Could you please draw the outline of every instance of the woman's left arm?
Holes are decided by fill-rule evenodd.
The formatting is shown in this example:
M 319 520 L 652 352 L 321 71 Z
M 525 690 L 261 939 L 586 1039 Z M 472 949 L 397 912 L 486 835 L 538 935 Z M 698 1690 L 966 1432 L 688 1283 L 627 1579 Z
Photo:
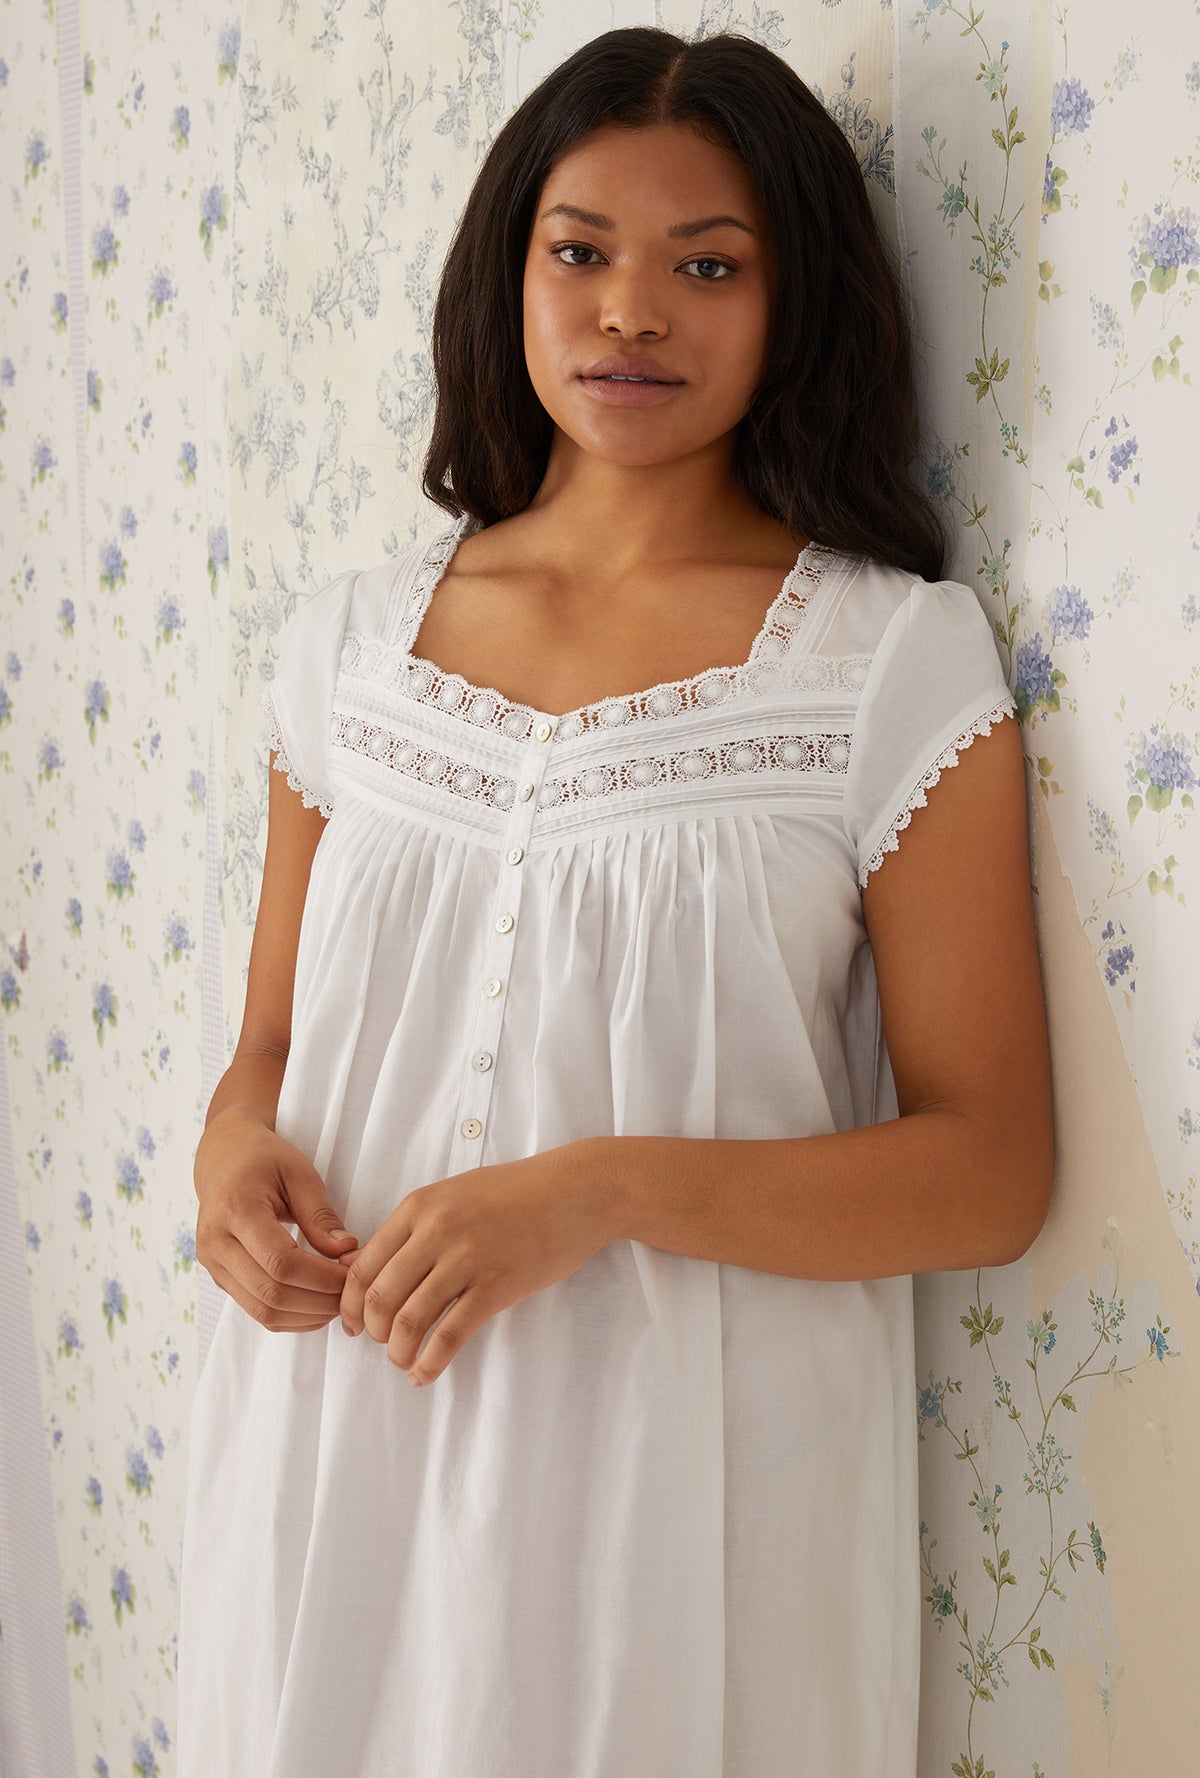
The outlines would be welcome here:
M 1013 1263 L 1030 1248 L 1048 1214 L 1054 1170 L 1054 1126 L 1048 1025 L 1033 913 L 1022 729 L 1011 715 L 966 747 L 939 779 L 861 893 L 900 1117 L 851 1130 L 794 1138 L 757 1140 L 623 1136 L 587 1138 L 567 1148 L 607 1211 L 609 1240 L 626 1238 L 677 1253 L 800 1278 L 850 1280 Z

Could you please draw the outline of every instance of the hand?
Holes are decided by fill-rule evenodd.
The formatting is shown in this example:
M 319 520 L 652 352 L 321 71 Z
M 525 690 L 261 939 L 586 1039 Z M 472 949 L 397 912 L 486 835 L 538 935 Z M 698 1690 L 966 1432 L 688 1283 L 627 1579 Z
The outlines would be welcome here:
M 196 1256 L 215 1281 L 252 1318 L 271 1331 L 307 1331 L 326 1326 L 337 1314 L 346 1271 L 338 1259 L 354 1259 L 354 1238 L 343 1231 L 319 1173 L 308 1158 L 261 1119 L 241 1107 L 231 1107 L 209 1120 L 195 1152 L 194 1181 L 199 1204 L 196 1232 Z M 327 1248 L 331 1257 L 304 1251 L 279 1224 L 293 1221 L 309 1241 Z
M 388 1350 L 388 1358 L 418 1386 L 436 1379 L 468 1338 L 493 1315 L 573 1273 L 611 1237 L 609 1196 L 586 1144 L 578 1141 L 519 1160 L 479 1167 L 411 1191 L 357 1254 L 350 1255 L 340 1302 L 343 1325 L 351 1336 L 365 1330 Z M 445 1310 L 420 1361 L 416 1362 L 424 1337 Z

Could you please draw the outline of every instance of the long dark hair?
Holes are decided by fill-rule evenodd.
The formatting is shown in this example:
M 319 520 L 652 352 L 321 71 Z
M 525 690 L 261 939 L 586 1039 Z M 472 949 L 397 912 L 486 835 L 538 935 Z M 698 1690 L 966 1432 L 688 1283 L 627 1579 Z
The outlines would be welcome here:
M 782 525 L 836 549 L 860 552 L 930 580 L 942 579 L 947 546 L 940 510 L 908 474 L 920 447 L 912 352 L 897 274 L 878 230 L 855 151 L 838 125 L 783 58 L 744 35 L 723 32 L 692 42 L 653 26 L 612 29 L 587 42 L 545 77 L 504 124 L 482 162 L 447 252 L 434 309 L 431 342 L 437 406 L 421 484 L 426 496 L 457 519 L 468 513 L 483 528 L 527 507 L 546 471 L 554 428 L 527 375 L 523 338 L 523 271 L 537 198 L 555 163 L 568 148 L 599 126 L 686 125 L 745 163 L 775 235 L 779 282 L 773 334 L 762 379 L 734 437 L 733 470 L 751 500 Z

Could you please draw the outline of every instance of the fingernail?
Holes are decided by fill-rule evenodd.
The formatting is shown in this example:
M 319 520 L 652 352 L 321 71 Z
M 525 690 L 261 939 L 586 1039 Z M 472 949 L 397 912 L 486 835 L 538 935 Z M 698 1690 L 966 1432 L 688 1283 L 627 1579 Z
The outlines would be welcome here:
M 330 1231 L 330 1238 L 336 1241 L 345 1238 L 351 1238 L 348 1231 L 341 1228 L 335 1228 Z

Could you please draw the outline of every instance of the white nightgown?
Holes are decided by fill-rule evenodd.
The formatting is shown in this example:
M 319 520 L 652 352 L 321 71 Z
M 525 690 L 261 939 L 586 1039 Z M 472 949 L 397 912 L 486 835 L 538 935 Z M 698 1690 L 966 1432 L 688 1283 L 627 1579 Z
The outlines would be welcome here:
M 915 1778 L 921 1610 L 912 1277 L 819 1282 L 698 1259 L 623 1239 L 608 1243 L 573 1274 L 489 1319 L 429 1386 L 416 1391 L 369 1333 L 267 1331 L 227 1296 L 191 1407 L 179 1641 L 178 1778 Z M 447 559 L 475 522 L 461 519 L 370 570 L 341 572 L 297 612 L 264 705 L 288 781 L 329 816 L 314 858 L 298 946 L 292 1034 L 276 1129 L 313 1160 L 345 1225 L 363 1245 L 412 1188 L 597 1134 L 774 1140 L 844 1130 L 898 1115 L 859 891 L 957 753 L 1015 709 L 987 616 L 973 590 L 810 543 L 787 575 L 746 662 L 555 716 L 470 684 L 411 651 Z

